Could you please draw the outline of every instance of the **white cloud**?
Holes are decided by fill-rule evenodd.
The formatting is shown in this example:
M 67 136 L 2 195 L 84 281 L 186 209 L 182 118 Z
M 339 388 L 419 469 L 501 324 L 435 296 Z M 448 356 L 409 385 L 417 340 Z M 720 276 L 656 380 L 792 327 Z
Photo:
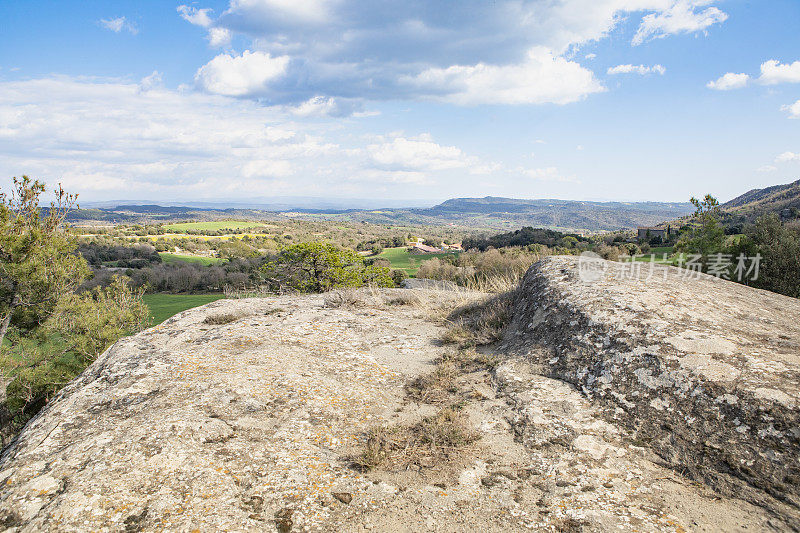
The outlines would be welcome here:
M 283 160 L 261 159 L 257 159 L 249 161 L 243 165 L 241 173 L 244 177 L 249 178 L 280 177 L 284 177 L 291 176 L 294 172 L 293 165 L 288 161 Z
M 277 19 L 283 22 L 311 22 L 316 23 L 325 22 L 330 16 L 330 9 L 336 2 L 329 0 L 231 0 L 228 14 L 244 14 L 253 19 L 254 23 L 263 23 L 271 19 Z
M 778 170 L 778 168 L 772 165 L 765 165 L 763 166 L 758 168 L 756 172 L 762 172 L 764 173 L 769 172 L 773 172 Z
M 699 9 L 713 2 L 710 0 L 678 0 L 673 2 L 671 6 L 657 12 L 646 15 L 643 19 L 632 41 L 633 46 L 652 39 L 665 37 L 669 35 L 681 33 L 692 33 L 705 30 L 712 25 L 724 22 L 728 18 L 727 14 L 712 6 L 705 9 Z
M 622 64 L 610 68 L 607 70 L 607 74 L 612 75 L 633 73 L 641 75 L 647 75 L 653 73 L 657 73 L 661 75 L 665 75 L 666 69 L 662 65 L 658 64 L 651 66 L 626 64 Z
M 772 85 L 782 83 L 800 83 L 800 60 L 790 64 L 782 64 L 776 60 L 770 60 L 765 62 L 761 66 L 761 74 L 759 78 L 759 82 L 765 85 Z
M 162 86 L 163 81 L 162 74 L 157 71 L 152 71 L 154 72 L 140 80 L 139 89 L 141 92 L 145 92 L 153 90 Z
M 762 85 L 774 85 L 782 83 L 800 83 L 800 61 L 785 64 L 781 63 L 777 60 L 772 59 L 762 63 L 760 67 L 760 76 L 757 78 L 752 78 L 748 75 L 743 73 L 737 74 L 731 72 L 727 73 L 715 81 L 711 81 L 706 86 L 712 89 L 725 90 L 741 88 L 747 85 L 752 79 Z
M 192 24 L 206 28 L 210 27 L 212 23 L 212 20 L 209 15 L 212 10 L 208 8 L 202 9 L 185 5 L 181 5 L 176 8 L 182 18 Z
M 271 57 L 269 53 L 245 51 L 241 56 L 234 56 L 226 54 L 220 54 L 198 70 L 195 76 L 195 81 L 199 87 L 210 93 L 228 96 L 257 96 L 265 93 L 268 88 L 268 83 L 284 75 L 286 71 L 289 60 L 288 56 Z
M 800 100 L 799 100 L 792 104 L 782 106 L 781 110 L 788 112 L 790 117 L 796 119 L 800 119 Z
M 776 162 L 789 162 L 800 161 L 800 153 L 796 153 L 788 151 L 783 153 L 776 157 Z
M 295 107 L 290 107 L 290 111 L 295 115 L 302 117 L 338 117 L 354 115 L 371 116 L 370 114 L 360 113 L 356 110 L 361 108 L 359 103 L 338 98 L 316 96 L 306 101 Z
M 429 134 L 424 134 L 414 138 L 399 137 L 377 144 L 367 145 L 367 151 L 376 163 L 391 170 L 424 171 L 453 169 L 467 167 L 476 160 L 468 158 L 459 148 L 452 146 L 445 146 L 435 143 Z
M 641 21 L 636 42 L 678 33 L 701 31 L 727 17 L 713 5 L 717 0 L 500 0 L 463 0 L 457 4 L 410 1 L 400 11 L 393 2 L 358 2 L 354 0 L 230 0 L 228 7 L 213 22 L 205 11 L 181 6 L 180 14 L 212 30 L 227 29 L 231 35 L 209 36 L 212 46 L 227 46 L 233 36 L 251 40 L 250 48 L 273 56 L 291 58 L 283 83 L 271 85 L 248 96 L 267 98 L 276 103 L 300 104 L 316 96 L 368 100 L 416 100 L 433 98 L 463 105 L 495 104 L 516 105 L 573 102 L 604 89 L 590 71 L 571 59 L 580 46 L 604 39 L 628 18 Z M 583 55 L 586 60 L 596 57 L 593 53 Z
M 89 199 L 163 199 L 231 198 L 250 199 L 281 194 L 361 196 L 406 197 L 408 184 L 433 184 L 449 182 L 453 190 L 463 186 L 464 175 L 483 175 L 489 183 L 506 178 L 510 172 L 498 163 L 484 160 L 426 134 L 416 136 L 403 134 L 352 136 L 324 120 L 296 122 L 296 110 L 285 106 L 266 106 L 249 100 L 163 87 L 157 71 L 137 83 L 117 80 L 77 79 L 66 77 L 0 82 L 0 186 L 5 186 L 4 178 L 25 173 L 53 184 L 61 181 L 70 192 L 89 193 Z M 327 99 L 308 104 L 327 106 Z
M 113 19 L 100 19 L 99 24 L 107 29 L 119 34 L 123 30 L 135 35 L 138 33 L 138 28 L 127 20 L 125 16 L 121 16 Z
M 741 88 L 747 85 L 750 79 L 749 75 L 742 73 L 738 74 L 730 72 L 725 74 L 716 80 L 708 82 L 706 86 L 711 89 L 724 91 L 734 89 Z
M 226 47 L 230 44 L 232 37 L 231 31 L 227 28 L 214 26 L 214 22 L 209 14 L 214 10 L 207 8 L 202 9 L 185 5 L 181 5 L 176 8 L 178 12 L 183 19 L 194 25 L 208 29 L 207 37 L 210 46 L 216 48 Z
M 428 69 L 408 81 L 424 92 L 438 99 L 462 105 L 493 104 L 537 104 L 548 103 L 565 104 L 577 101 L 590 94 L 605 91 L 604 87 L 596 80 L 591 72 L 577 63 L 553 55 L 551 51 L 542 47 L 537 47 L 529 51 L 526 61 L 517 65 L 499 66 L 480 63 L 473 66 L 456 66 Z
M 594 53 L 590 53 L 585 55 L 585 59 L 590 60 L 592 60 L 596 58 L 598 56 Z
M 232 37 L 231 31 L 225 28 L 211 27 L 208 31 L 208 35 L 209 45 L 212 47 L 220 48 L 230 45 Z

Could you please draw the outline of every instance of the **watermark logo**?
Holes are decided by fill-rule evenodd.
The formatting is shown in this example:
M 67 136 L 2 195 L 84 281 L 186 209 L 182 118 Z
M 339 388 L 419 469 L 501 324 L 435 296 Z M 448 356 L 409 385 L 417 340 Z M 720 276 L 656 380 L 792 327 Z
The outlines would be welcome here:
M 608 266 L 608 262 L 596 253 L 589 251 L 581 253 L 578 263 L 579 279 L 585 283 L 592 283 L 598 281 L 603 277 Z
M 666 253 L 659 259 L 655 254 L 626 256 L 620 256 L 619 261 L 611 262 L 603 260 L 599 255 L 593 252 L 583 252 L 579 258 L 578 267 L 580 281 L 587 283 L 597 282 L 605 276 L 607 270 L 611 270 L 613 279 L 637 279 L 647 281 L 660 277 L 665 282 L 669 276 L 683 279 L 698 278 L 704 275 L 748 284 L 758 280 L 761 266 L 761 255 L 749 256 L 742 254 L 738 256 L 720 253 L 707 256 L 680 253 L 670 257 Z M 679 267 L 676 269 L 664 268 L 668 266 Z

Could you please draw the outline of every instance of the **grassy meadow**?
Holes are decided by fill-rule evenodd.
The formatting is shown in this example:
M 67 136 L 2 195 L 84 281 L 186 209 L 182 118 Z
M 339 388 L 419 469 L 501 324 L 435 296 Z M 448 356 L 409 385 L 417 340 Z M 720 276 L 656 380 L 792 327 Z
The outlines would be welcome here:
M 420 255 L 409 254 L 407 247 L 398 247 L 394 248 L 388 248 L 376 257 L 388 260 L 391 264 L 391 268 L 402 270 L 411 277 L 415 276 L 422 262 L 438 257 L 440 258 L 455 255 L 452 253 L 435 253 Z
M 145 294 L 143 300 L 150 310 L 151 325 L 156 325 L 161 323 L 179 312 L 196 307 L 224 298 L 224 294 L 201 294 L 193 295 L 171 294 L 158 294 Z
M 243 221 L 228 220 L 224 221 L 215 221 L 168 224 L 163 227 L 168 231 L 179 233 L 190 231 L 217 231 L 229 229 L 238 232 L 258 228 L 270 227 L 270 225 L 265 223 L 254 221 Z
M 170 264 L 182 262 L 197 263 L 206 266 L 218 264 L 223 262 L 226 260 L 220 258 L 212 257 L 198 256 L 182 254 L 178 254 L 167 252 L 158 252 L 165 264 Z

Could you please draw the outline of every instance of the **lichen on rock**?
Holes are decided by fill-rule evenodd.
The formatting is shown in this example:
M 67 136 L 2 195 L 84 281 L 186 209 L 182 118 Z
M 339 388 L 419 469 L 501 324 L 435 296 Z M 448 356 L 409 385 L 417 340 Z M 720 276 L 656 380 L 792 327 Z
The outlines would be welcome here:
M 501 349 L 522 355 L 539 364 L 545 374 L 572 384 L 605 409 L 609 419 L 634 431 L 637 439 L 656 451 L 667 465 L 708 483 L 717 490 L 796 515 L 800 507 L 800 330 L 800 301 L 698 273 L 691 276 L 674 267 L 648 264 L 634 269 L 605 261 L 600 275 L 588 280 L 580 275 L 580 258 L 554 257 L 538 262 L 526 275 L 517 294 L 512 324 L 507 330 Z

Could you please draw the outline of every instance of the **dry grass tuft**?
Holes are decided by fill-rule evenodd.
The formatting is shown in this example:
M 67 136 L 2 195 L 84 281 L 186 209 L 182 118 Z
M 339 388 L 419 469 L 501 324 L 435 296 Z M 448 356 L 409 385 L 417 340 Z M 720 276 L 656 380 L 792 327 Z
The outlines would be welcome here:
M 487 293 L 500 294 L 511 292 L 517 289 L 520 283 L 521 276 L 513 274 L 505 274 L 501 275 L 497 275 L 476 280 L 471 280 L 467 285 L 468 290 Z
M 569 517 L 565 517 L 555 521 L 553 525 L 556 531 L 560 533 L 581 533 L 584 529 L 584 522 L 575 518 Z
M 398 293 L 394 293 L 385 295 L 384 300 L 385 304 L 391 306 L 412 306 L 419 307 L 424 303 L 423 300 L 417 292 L 406 289 L 404 289 L 404 292 Z
M 440 361 L 433 372 L 420 376 L 409 383 L 406 387 L 406 393 L 409 398 L 421 403 L 443 403 L 449 401 L 452 396 L 458 393 L 459 389 L 457 383 L 457 379 L 459 375 L 459 368 L 453 361 Z
M 461 348 L 465 348 L 490 344 L 502 338 L 503 332 L 511 317 L 515 291 L 510 291 L 480 302 L 470 303 L 458 308 L 447 317 L 447 329 L 441 339 L 445 343 L 454 344 Z
M 365 470 L 381 467 L 397 469 L 405 468 L 413 464 L 423 467 L 435 466 L 449 460 L 480 438 L 469 425 L 465 414 L 451 408 L 441 409 L 435 416 L 428 417 L 413 425 L 383 426 L 374 427 L 368 432 L 364 449 L 355 461 L 356 465 Z
M 338 289 L 325 293 L 323 298 L 325 307 L 330 308 L 347 308 L 366 307 L 375 305 L 375 292 L 371 289 L 363 289 L 348 288 L 344 289 Z
M 481 370 L 490 370 L 497 366 L 498 362 L 494 356 L 484 354 L 473 349 L 468 349 L 446 354 L 438 361 L 434 371 L 416 378 L 406 386 L 406 393 L 409 398 L 421 403 L 440 404 L 459 402 L 464 400 L 464 396 L 467 392 L 459 388 L 458 379 L 462 374 Z
M 203 321 L 204 324 L 213 325 L 223 325 L 231 323 L 241 319 L 247 316 L 246 314 L 239 312 L 221 312 L 223 313 L 218 313 L 207 315 Z

